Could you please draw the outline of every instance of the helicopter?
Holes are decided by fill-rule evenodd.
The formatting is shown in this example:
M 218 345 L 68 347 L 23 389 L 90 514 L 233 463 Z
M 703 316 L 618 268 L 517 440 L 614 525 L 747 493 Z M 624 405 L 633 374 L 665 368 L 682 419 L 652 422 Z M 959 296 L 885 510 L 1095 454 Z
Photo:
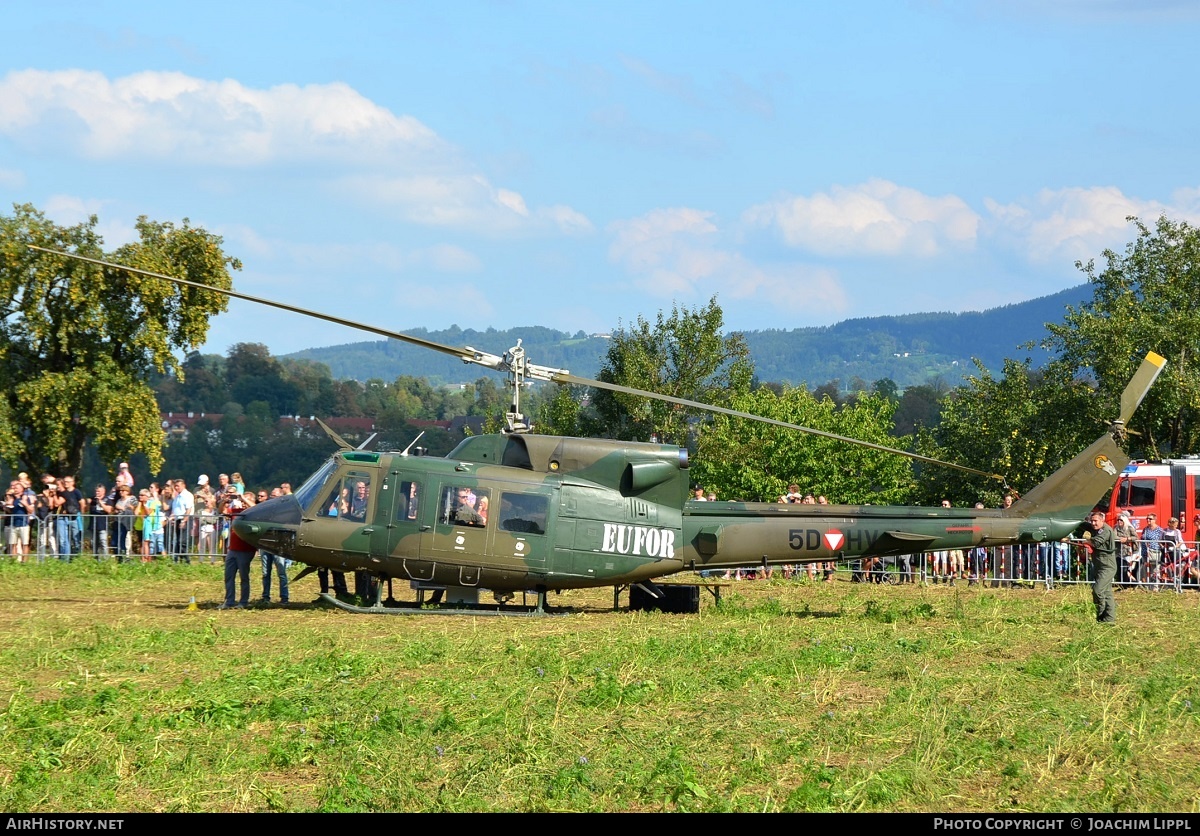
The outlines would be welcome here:
M 455 347 L 275 301 L 68 252 L 31 248 L 297 313 L 428 348 L 507 374 L 512 398 L 503 432 L 468 437 L 443 458 L 421 455 L 417 448 L 392 453 L 355 448 L 322 423 L 339 449 L 292 494 L 267 500 L 237 515 L 232 524 L 239 537 L 252 546 L 306 565 L 298 578 L 318 570 L 366 573 L 381 581 L 406 580 L 418 587 L 452 590 L 451 603 L 437 609 L 382 599 L 383 583 L 374 584 L 373 600 L 362 607 L 323 593 L 329 603 L 357 613 L 547 613 L 547 592 L 599 587 L 638 589 L 653 599 L 666 599 L 671 575 L 761 565 L 803 564 L 1058 540 L 1072 535 L 1131 460 L 1120 447 L 1128 422 L 1165 366 L 1166 359 L 1150 351 L 1124 390 L 1118 416 L 1095 442 L 1005 509 L 856 505 L 817 505 L 690 500 L 688 450 L 670 444 L 538 435 L 520 410 L 520 392 L 532 379 L 601 388 L 770 424 L 999 479 L 999 475 L 773 419 L 576 375 L 529 362 L 520 342 L 500 356 L 469 347 Z M 536 592 L 535 607 L 506 606 L 517 593 Z M 499 607 L 479 607 L 478 591 L 492 591 Z

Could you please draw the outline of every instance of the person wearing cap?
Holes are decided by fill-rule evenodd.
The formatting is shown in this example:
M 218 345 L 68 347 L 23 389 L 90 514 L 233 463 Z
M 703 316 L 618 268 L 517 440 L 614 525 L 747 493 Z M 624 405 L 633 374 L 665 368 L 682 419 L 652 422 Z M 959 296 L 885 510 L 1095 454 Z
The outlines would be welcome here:
M 197 487 L 193 493 L 197 514 L 203 506 L 206 498 L 215 496 L 210 485 L 207 475 L 201 474 L 197 481 Z
M 1113 582 L 1117 569 L 1117 543 L 1115 530 L 1105 522 L 1104 512 L 1097 509 L 1089 514 L 1084 536 L 1088 538 L 1088 547 L 1091 552 L 1091 564 L 1093 583 L 1092 589 L 1093 599 L 1096 609 L 1096 618 L 1099 623 L 1115 623 L 1116 606 L 1113 591 Z
M 1114 529 L 1119 547 L 1120 560 L 1121 564 L 1119 578 L 1121 586 L 1126 581 L 1137 584 L 1138 548 L 1138 530 L 1131 520 L 1130 511 L 1122 510 L 1119 515 Z
M 129 470 L 129 466 L 127 462 L 121 462 L 118 466 L 118 471 L 115 479 L 115 483 L 118 487 L 123 485 L 129 488 L 131 493 L 134 486 L 134 478 Z

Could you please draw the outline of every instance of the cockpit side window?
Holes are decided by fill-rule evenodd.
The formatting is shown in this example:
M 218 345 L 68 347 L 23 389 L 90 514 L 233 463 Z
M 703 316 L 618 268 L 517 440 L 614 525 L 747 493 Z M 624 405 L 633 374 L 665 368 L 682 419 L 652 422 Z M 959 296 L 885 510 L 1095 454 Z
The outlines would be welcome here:
M 366 472 L 352 471 L 335 483 L 318 510 L 321 516 L 332 517 L 352 523 L 366 523 L 368 510 L 371 499 L 371 474 Z
M 301 508 L 306 509 L 310 508 L 313 502 L 322 492 L 337 467 L 337 462 L 331 459 L 305 481 L 295 492 L 295 497 Z

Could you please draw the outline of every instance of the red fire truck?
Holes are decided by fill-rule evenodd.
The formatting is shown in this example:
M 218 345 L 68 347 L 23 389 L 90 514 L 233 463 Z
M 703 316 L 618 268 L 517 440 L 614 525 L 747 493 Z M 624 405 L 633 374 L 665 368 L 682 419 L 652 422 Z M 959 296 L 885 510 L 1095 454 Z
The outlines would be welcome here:
M 1141 528 L 1148 513 L 1156 514 L 1159 524 L 1164 526 L 1171 517 L 1177 517 L 1186 541 L 1198 540 L 1197 531 L 1200 527 L 1200 455 L 1154 462 L 1132 461 L 1119 476 L 1111 495 L 1100 502 L 1100 507 L 1105 510 L 1107 523 L 1114 526 L 1120 511 L 1128 510 L 1136 525 Z

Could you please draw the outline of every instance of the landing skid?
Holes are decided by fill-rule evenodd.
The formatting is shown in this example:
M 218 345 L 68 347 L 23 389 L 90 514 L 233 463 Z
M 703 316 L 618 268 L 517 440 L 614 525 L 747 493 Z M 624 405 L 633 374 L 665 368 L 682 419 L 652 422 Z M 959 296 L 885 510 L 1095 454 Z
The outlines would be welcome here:
M 442 606 L 422 605 L 418 603 L 393 600 L 386 604 L 381 602 L 371 606 L 359 606 L 342 601 L 330 593 L 323 592 L 318 595 L 318 600 L 343 610 L 358 614 L 383 615 L 455 615 L 516 617 L 560 616 L 572 614 L 574 609 L 550 610 L 542 606 L 457 604 Z

